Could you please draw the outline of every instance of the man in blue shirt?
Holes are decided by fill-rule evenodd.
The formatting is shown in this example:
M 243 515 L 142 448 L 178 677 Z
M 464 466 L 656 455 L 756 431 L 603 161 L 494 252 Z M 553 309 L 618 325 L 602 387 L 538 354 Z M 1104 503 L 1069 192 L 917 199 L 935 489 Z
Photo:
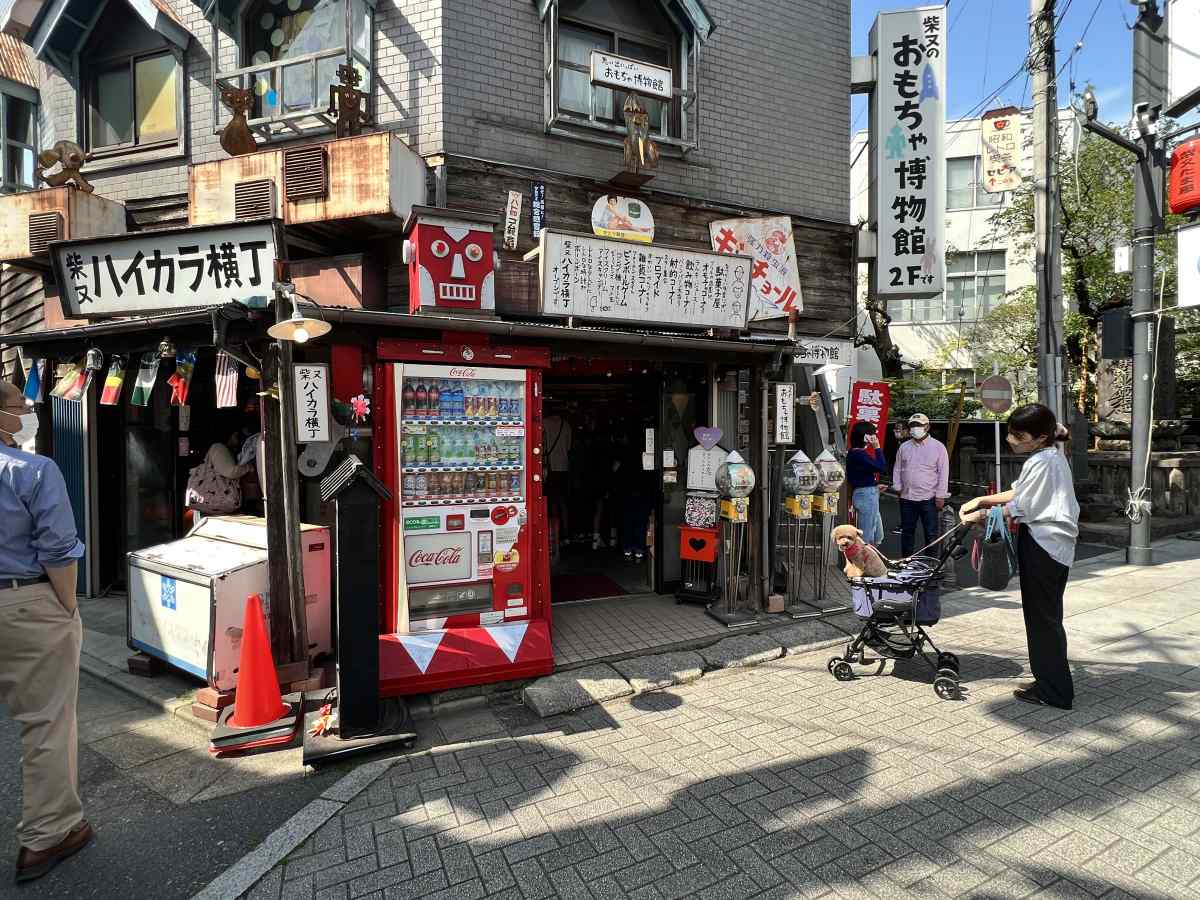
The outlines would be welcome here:
M 18 883 L 40 877 L 91 842 L 94 832 L 83 817 L 78 788 L 76 714 L 82 629 L 76 605 L 77 560 L 83 555 L 62 473 L 51 459 L 17 450 L 15 445 L 28 442 L 36 433 L 37 419 L 14 384 L 0 383 L 0 698 L 22 729 L 23 810 L 18 829 L 20 845 L 15 876 Z

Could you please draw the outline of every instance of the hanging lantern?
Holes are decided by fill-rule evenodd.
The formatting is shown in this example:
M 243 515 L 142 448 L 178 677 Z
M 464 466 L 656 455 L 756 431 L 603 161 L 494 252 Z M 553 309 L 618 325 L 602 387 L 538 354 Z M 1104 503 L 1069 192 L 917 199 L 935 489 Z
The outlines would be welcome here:
M 722 496 L 728 498 L 739 498 L 748 496 L 753 490 L 756 482 L 753 470 L 735 450 L 728 455 L 726 460 L 717 470 L 715 477 L 717 487 Z
M 821 480 L 818 468 L 803 451 L 798 451 L 790 459 L 784 470 L 783 485 L 785 495 L 791 496 L 812 495 L 820 484 Z
M 1171 157 L 1169 179 L 1168 199 L 1170 211 L 1177 214 L 1187 213 L 1200 208 L 1200 137 L 1183 143 L 1176 147 Z
M 825 449 L 817 458 L 815 463 L 820 477 L 820 489 L 826 493 L 836 493 L 845 479 L 845 469 L 829 449 Z

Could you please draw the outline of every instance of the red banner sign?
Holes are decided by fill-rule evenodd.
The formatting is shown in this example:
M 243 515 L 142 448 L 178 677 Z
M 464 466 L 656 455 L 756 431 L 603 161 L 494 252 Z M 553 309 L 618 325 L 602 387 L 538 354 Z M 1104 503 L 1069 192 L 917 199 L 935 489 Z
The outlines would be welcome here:
M 875 424 L 882 444 L 886 438 L 885 431 L 890 406 L 890 388 L 886 382 L 869 382 L 857 381 L 852 384 L 847 436 L 857 421 L 867 421 Z

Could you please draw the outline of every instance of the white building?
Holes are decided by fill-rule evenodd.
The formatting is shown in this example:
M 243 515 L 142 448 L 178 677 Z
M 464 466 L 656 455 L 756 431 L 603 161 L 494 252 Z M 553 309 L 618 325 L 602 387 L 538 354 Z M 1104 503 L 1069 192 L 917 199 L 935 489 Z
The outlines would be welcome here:
M 1012 201 L 1010 193 L 988 194 L 980 180 L 981 153 L 980 118 L 947 121 L 945 135 L 946 171 L 946 290 L 936 297 L 889 300 L 890 335 L 908 366 L 931 361 L 951 338 L 968 335 L 975 324 L 1000 303 L 1006 293 L 1035 284 L 1032 253 L 1017 249 L 1024 235 L 996 235 L 989 219 Z M 853 137 L 851 149 L 851 221 L 864 224 L 869 218 L 869 153 L 862 148 L 869 138 L 864 130 Z M 1030 111 L 1021 112 L 1024 138 L 1021 171 L 1025 179 L 1033 175 Z M 1060 110 L 1059 119 L 1064 146 L 1073 146 L 1078 131 L 1071 110 Z M 879 368 L 872 348 L 865 346 L 859 360 L 860 378 Z M 968 353 L 951 354 L 947 366 L 958 371 L 972 366 Z M 859 265 L 859 304 L 862 311 L 867 287 L 867 265 Z M 873 333 L 864 311 L 859 331 Z

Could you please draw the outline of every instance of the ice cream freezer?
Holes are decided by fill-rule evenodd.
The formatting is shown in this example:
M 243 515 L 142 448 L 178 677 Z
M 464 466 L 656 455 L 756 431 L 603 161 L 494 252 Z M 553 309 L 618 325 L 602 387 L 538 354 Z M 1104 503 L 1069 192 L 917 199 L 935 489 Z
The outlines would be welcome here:
M 236 688 L 245 603 L 250 594 L 261 594 L 269 624 L 272 606 L 268 576 L 265 519 L 246 516 L 207 517 L 182 539 L 128 553 L 127 637 L 129 646 L 203 679 L 220 691 Z M 309 658 L 313 659 L 331 653 L 330 588 L 330 531 L 324 526 L 304 524 L 301 530 Z

